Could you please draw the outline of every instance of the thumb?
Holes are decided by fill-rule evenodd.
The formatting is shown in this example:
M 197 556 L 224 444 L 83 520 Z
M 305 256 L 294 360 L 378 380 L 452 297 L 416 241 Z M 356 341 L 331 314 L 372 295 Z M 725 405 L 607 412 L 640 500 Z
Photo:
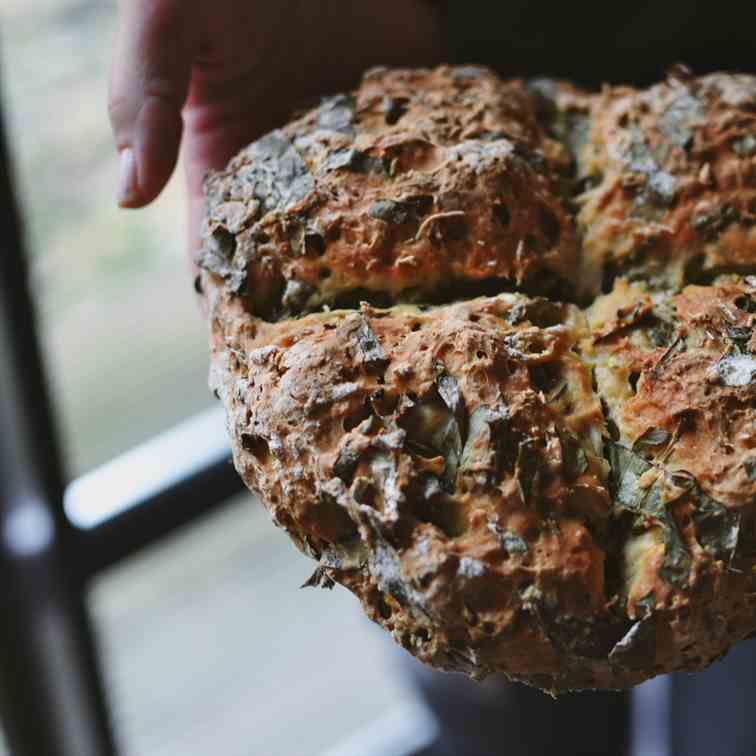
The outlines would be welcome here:
M 120 9 L 121 19 L 111 74 L 108 108 L 120 162 L 118 202 L 121 207 L 140 207 L 149 203 L 161 192 L 175 168 L 182 132 L 181 110 L 187 96 L 191 62 L 187 34 L 187 8 L 192 6 L 177 0 L 122 0 Z

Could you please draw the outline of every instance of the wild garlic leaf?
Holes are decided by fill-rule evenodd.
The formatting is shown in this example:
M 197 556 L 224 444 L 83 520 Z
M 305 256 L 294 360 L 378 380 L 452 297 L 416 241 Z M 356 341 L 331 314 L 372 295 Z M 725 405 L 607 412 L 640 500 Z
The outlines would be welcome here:
M 650 427 L 634 442 L 632 448 L 633 452 L 640 454 L 656 454 L 666 446 L 672 436 L 666 431 L 660 428 Z
M 322 99 L 318 114 L 318 124 L 320 128 L 338 132 L 350 136 L 354 136 L 354 118 L 356 107 L 356 101 L 354 96 L 350 94 L 339 94 Z
M 333 151 L 326 160 L 324 168 L 325 171 L 346 170 L 354 173 L 367 174 L 371 173 L 376 174 L 385 174 L 386 172 L 383 161 L 378 158 L 373 157 L 359 150 L 350 147 L 348 148 L 343 148 Z
M 492 466 L 497 470 L 500 465 L 500 446 L 504 438 L 508 416 L 506 405 L 502 404 L 495 407 L 484 405 L 478 406 L 471 414 L 469 419 L 466 440 L 460 461 L 460 471 L 479 470 Z
M 630 669 L 644 669 L 654 665 L 656 654 L 656 629 L 654 621 L 649 618 L 645 618 L 635 622 L 621 640 L 617 642 L 609 654 L 609 662 Z
M 249 162 L 240 172 L 240 177 L 251 186 L 251 194 L 260 201 L 263 212 L 283 209 L 302 200 L 315 189 L 314 180 L 301 156 L 286 134 L 279 129 L 264 136 L 248 148 Z
M 334 586 L 335 582 L 327 573 L 326 568 L 319 566 L 315 570 L 310 577 L 299 588 L 318 587 L 331 590 Z
M 577 438 L 566 432 L 560 432 L 559 435 L 562 454 L 562 459 L 563 469 L 565 476 L 568 480 L 575 480 L 588 470 L 588 459 L 585 451 Z
M 339 451 L 333 468 L 335 475 L 348 485 L 352 484 L 351 483 L 355 472 L 360 460 L 360 453 L 347 442 Z
M 695 127 L 701 124 L 706 117 L 706 113 L 703 103 L 698 99 L 685 87 L 681 87 L 659 118 L 659 128 L 663 135 L 671 142 L 680 147 L 686 148 L 690 146 L 693 140 Z
M 732 568 L 738 544 L 740 528 L 740 516 L 696 487 L 694 494 L 695 500 L 695 510 L 693 515 L 696 531 L 696 537 L 701 546 Z
M 732 141 L 732 147 L 737 154 L 742 157 L 747 157 L 756 154 L 756 136 L 747 132 L 746 134 Z
M 717 364 L 717 371 L 722 384 L 729 387 L 743 387 L 751 384 L 756 376 L 756 358 L 748 355 L 736 354 L 732 354 L 721 358 Z
M 737 352 L 740 354 L 748 354 L 748 345 L 751 339 L 753 332 L 751 328 L 745 327 L 726 326 L 725 333 Z
M 648 528 L 650 521 L 661 529 L 665 547 L 665 556 L 661 571 L 662 576 L 670 583 L 683 587 L 687 584 L 691 562 L 690 556 L 683 542 L 676 522 L 664 499 L 663 482 L 664 470 L 659 467 L 659 478 L 648 487 L 641 487 L 641 477 L 654 466 L 633 451 L 617 443 L 608 441 L 607 445 L 608 457 L 612 472 L 612 491 L 616 508 L 638 514 L 637 522 L 643 527 Z
M 726 562 L 731 570 L 738 544 L 740 527 L 740 514 L 731 511 L 723 504 L 707 494 L 701 489 L 693 475 L 686 470 L 677 470 L 670 474 L 670 480 L 678 488 L 683 490 L 684 494 L 693 497 L 694 508 L 693 516 L 696 532 L 696 537 L 700 545 L 719 559 Z
M 462 435 L 457 419 L 450 413 L 447 420 L 436 432 L 433 437 L 433 446 L 441 452 L 445 462 L 444 467 L 443 480 L 445 487 L 448 491 L 453 491 L 455 483 L 463 448 Z
M 650 616 L 653 612 L 655 608 L 656 598 L 654 591 L 651 591 L 640 599 L 636 601 L 636 606 L 642 609 L 644 613 L 644 617 Z
M 540 489 L 540 469 L 542 465 L 542 461 L 537 438 L 527 438 L 519 443 L 515 468 L 515 477 L 518 483 L 525 504 L 531 503 L 535 505 L 539 499 Z
M 442 365 L 436 364 L 436 385 L 438 393 L 449 411 L 449 417 L 446 423 L 436 432 L 433 445 L 441 450 L 445 460 L 444 480 L 447 490 L 452 491 L 455 485 L 456 477 L 463 451 L 466 420 L 466 410 L 463 396 L 456 378 L 445 371 Z
M 440 398 L 435 391 L 431 396 L 420 399 L 409 412 L 402 423 L 406 431 L 404 446 L 410 453 L 427 458 L 442 456 L 444 460 L 443 484 L 446 491 L 453 491 L 459 466 L 463 451 L 463 432 L 459 420 Z
M 461 414 L 464 409 L 464 402 L 457 379 L 445 371 L 444 366 L 437 362 L 435 367 L 436 373 L 436 384 L 438 392 L 444 402 L 451 412 L 457 415 Z
M 743 463 L 747 478 L 751 481 L 756 480 L 756 458 L 750 458 Z
M 386 200 L 377 200 L 371 206 L 369 210 L 370 217 L 384 222 L 391 225 L 401 225 L 415 219 L 415 208 L 410 204 L 402 201 Z
M 671 582 L 677 584 L 685 584 L 690 568 L 690 556 L 682 540 L 679 530 L 669 507 L 676 499 L 665 501 L 664 483 L 670 483 L 675 487 L 682 490 L 681 496 L 691 496 L 693 506 L 692 518 L 695 526 L 696 538 L 701 546 L 716 558 L 726 563 L 729 569 L 734 570 L 740 531 L 740 516 L 702 490 L 693 475 L 684 470 L 669 471 L 663 467 L 649 463 L 630 450 L 608 441 L 610 463 L 612 468 L 615 500 L 622 509 L 649 516 L 662 526 L 665 546 L 665 559 L 661 574 Z M 656 482 L 645 490 L 638 486 L 640 477 L 653 467 L 660 471 Z
M 376 366 L 385 362 L 386 358 L 379 340 L 373 331 L 367 319 L 361 315 L 359 326 L 356 331 L 356 340 L 363 357 L 363 362 L 367 365 Z

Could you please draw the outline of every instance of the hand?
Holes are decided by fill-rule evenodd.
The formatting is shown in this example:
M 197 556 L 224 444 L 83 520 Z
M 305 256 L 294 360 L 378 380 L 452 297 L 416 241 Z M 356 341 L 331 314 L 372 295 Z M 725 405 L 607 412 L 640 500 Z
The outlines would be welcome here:
M 222 168 L 237 150 L 286 119 L 292 107 L 304 98 L 352 86 L 363 69 L 376 64 L 398 65 L 433 64 L 442 57 L 438 20 L 431 3 L 420 0 L 246 0 L 121 0 L 119 33 L 111 74 L 109 110 L 120 161 L 119 206 L 127 208 L 143 207 L 160 194 L 175 168 L 179 147 L 183 143 L 189 193 L 190 250 L 197 248 L 202 209 L 202 180 L 209 170 Z

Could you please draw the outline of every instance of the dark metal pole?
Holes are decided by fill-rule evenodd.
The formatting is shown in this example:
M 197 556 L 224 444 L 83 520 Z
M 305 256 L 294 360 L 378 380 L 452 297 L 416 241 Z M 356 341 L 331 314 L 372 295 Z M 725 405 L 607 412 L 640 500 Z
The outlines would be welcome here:
M 223 409 L 219 406 L 200 413 L 74 480 L 68 486 L 64 499 L 65 511 L 78 537 L 77 554 L 83 578 L 91 577 L 164 536 L 229 502 L 232 496 L 245 490 L 243 482 L 234 469 Z
M 48 397 L 44 379 L 22 248 L 20 226 L 14 200 L 4 128 L 0 118 L 0 712 L 12 752 L 18 756 L 111 756 L 115 753 L 81 583 L 73 566 L 73 540 L 62 511 L 63 481 Z

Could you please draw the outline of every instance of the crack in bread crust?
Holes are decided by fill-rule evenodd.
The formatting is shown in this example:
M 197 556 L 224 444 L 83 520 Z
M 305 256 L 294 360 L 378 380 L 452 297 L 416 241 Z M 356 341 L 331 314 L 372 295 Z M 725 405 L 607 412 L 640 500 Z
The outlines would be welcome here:
M 756 79 L 722 75 L 694 79 L 681 72 L 646 92 L 614 87 L 592 95 L 558 82 L 502 82 L 485 69 L 444 67 L 431 71 L 378 70 L 368 73 L 356 94 L 337 96 L 247 148 L 207 181 L 207 215 L 200 278 L 211 325 L 211 384 L 226 406 L 236 468 L 299 548 L 319 562 L 310 584 L 342 583 L 360 598 L 366 613 L 425 663 L 480 678 L 496 671 L 555 693 L 572 689 L 629 687 L 663 671 L 701 669 L 755 629 L 756 467 L 756 280 L 746 275 L 756 260 L 752 236 L 756 147 Z

